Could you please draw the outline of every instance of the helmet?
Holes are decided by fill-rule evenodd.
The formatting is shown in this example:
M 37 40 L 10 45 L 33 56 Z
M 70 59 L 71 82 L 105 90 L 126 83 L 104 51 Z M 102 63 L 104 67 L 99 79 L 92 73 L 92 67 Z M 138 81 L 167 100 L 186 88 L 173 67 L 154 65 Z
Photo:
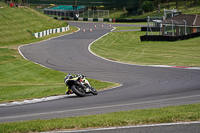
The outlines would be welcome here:
M 65 85 L 67 83 L 67 79 L 72 79 L 73 78 L 71 74 L 67 74 L 64 78 Z
M 76 77 L 80 77 L 81 79 L 81 75 L 79 74 L 77 74 Z
M 83 77 L 81 78 L 86 78 L 86 76 L 84 75 L 80 75 Z
M 64 79 L 71 79 L 72 77 L 72 75 L 71 74 L 67 74 Z

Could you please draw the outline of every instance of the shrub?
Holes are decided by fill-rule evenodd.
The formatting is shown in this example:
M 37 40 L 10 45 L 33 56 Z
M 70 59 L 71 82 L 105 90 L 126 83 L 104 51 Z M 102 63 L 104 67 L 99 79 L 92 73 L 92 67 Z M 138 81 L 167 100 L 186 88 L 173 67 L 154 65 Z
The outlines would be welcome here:
M 143 9 L 139 8 L 141 9 L 138 9 L 138 15 L 143 15 Z
M 142 5 L 141 6 L 142 9 L 146 12 L 148 12 L 153 11 L 154 7 L 154 4 L 150 1 L 146 1 L 148 0 L 144 1 Z

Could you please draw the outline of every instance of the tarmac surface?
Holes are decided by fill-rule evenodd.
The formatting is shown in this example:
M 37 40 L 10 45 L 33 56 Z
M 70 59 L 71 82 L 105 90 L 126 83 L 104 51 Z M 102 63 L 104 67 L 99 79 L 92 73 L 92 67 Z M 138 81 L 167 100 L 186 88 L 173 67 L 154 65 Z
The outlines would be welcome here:
M 169 68 L 146 66 L 133 65 L 113 62 L 98 57 L 91 53 L 88 48 L 91 43 L 100 37 L 108 33 L 113 29 L 110 24 L 98 23 L 68 22 L 72 26 L 80 27 L 80 31 L 72 34 L 59 37 L 41 42 L 20 47 L 21 52 L 25 58 L 49 68 L 68 73 L 75 74 L 83 74 L 90 78 L 106 81 L 120 83 L 122 86 L 105 91 L 101 91 L 97 96 L 89 95 L 83 98 L 75 96 L 71 96 L 49 101 L 16 106 L 0 107 L 0 123 L 4 122 L 21 121 L 25 120 L 44 119 L 56 118 L 74 116 L 90 115 L 95 114 L 100 114 L 119 111 L 133 110 L 137 109 L 156 108 L 174 105 L 182 105 L 196 103 L 200 103 L 200 70 L 193 69 Z M 90 28 L 92 28 L 93 32 L 89 32 Z M 97 28 L 93 28 L 96 24 Z M 84 28 L 86 32 L 82 32 Z M 65 91 L 63 88 L 63 94 Z

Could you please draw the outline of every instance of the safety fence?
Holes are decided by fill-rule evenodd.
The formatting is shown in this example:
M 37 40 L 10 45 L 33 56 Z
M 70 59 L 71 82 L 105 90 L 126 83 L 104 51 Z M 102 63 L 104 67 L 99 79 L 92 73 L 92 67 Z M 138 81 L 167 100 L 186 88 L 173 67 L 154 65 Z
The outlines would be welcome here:
M 156 35 L 146 35 L 140 36 L 140 40 L 143 41 L 175 41 L 182 40 L 186 40 L 191 38 L 200 37 L 200 32 L 195 32 L 197 33 L 194 33 L 186 35 L 174 36 L 170 36 Z
M 66 27 L 56 28 L 43 31 L 35 33 L 32 34 L 37 38 L 38 38 L 49 35 L 50 34 L 58 33 L 63 32 L 70 30 L 69 25 Z
M 129 23 L 136 22 L 145 22 L 145 19 L 118 19 L 104 18 L 85 18 L 77 17 L 79 18 L 64 17 L 51 17 L 57 20 L 67 20 L 82 21 L 92 21 L 107 22 L 129 22 L 127 23 L 131 22 Z
M 105 22 L 103 21 L 108 22 L 113 22 L 113 20 L 108 18 L 76 18 L 62 17 L 51 17 L 57 20 L 68 20 L 81 21 L 94 21 Z

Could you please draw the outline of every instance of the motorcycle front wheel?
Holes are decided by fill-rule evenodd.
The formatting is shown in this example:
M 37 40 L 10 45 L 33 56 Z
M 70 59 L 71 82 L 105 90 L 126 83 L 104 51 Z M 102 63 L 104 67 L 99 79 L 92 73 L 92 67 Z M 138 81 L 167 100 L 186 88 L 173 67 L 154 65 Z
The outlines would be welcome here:
M 96 89 L 92 87 L 91 88 L 91 92 L 93 95 L 97 95 L 98 93 Z
M 72 85 L 71 90 L 72 88 L 72 90 L 77 96 L 84 97 L 85 96 L 85 92 L 82 88 L 81 86 L 76 85 Z

